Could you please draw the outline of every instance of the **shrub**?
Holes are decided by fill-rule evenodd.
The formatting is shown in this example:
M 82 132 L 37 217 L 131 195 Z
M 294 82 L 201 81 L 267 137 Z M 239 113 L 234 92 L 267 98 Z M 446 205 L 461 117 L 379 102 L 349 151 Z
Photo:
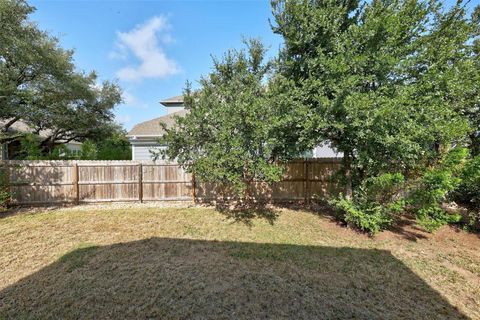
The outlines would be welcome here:
M 457 201 L 471 208 L 480 209 L 480 156 L 478 156 L 468 161 L 463 170 L 461 174 L 461 182 L 458 186 L 454 193 L 454 196 Z
M 4 186 L 0 186 L 0 211 L 4 210 L 7 206 L 10 198 L 10 194 Z
M 461 174 L 468 155 L 468 150 L 464 148 L 454 148 L 444 155 L 442 159 L 433 166 L 427 169 L 417 178 L 412 178 L 407 184 L 404 177 L 401 173 L 386 173 L 373 177 L 364 180 L 354 193 L 352 198 L 348 199 L 342 196 L 330 202 L 338 211 L 342 220 L 363 230 L 374 234 L 392 225 L 407 208 L 415 215 L 418 224 L 431 233 L 447 223 L 456 223 L 461 220 L 461 216 L 457 214 L 450 214 L 442 209 L 441 204 L 446 201 L 448 196 L 462 184 Z M 468 176 L 475 176 L 470 171 L 477 171 L 470 169 Z M 476 179 L 471 179 L 473 184 L 478 183 Z
M 416 217 L 418 224 L 431 233 L 443 225 L 450 223 L 455 223 L 461 221 L 461 216 L 457 214 L 450 214 L 441 208 L 441 204 L 446 200 L 448 195 L 456 189 L 462 181 L 460 174 L 464 164 L 468 155 L 468 150 L 464 148 L 456 148 L 449 151 L 437 165 L 426 170 L 422 177 L 416 181 L 409 196 L 408 202 L 411 206 L 411 208 Z
M 461 216 L 457 214 L 449 214 L 439 206 L 427 206 L 416 211 L 417 223 L 424 228 L 427 232 L 432 232 L 436 230 L 440 227 L 446 224 L 453 223 L 457 223 L 461 221 Z
M 347 198 L 342 195 L 338 198 L 330 201 L 330 204 L 334 206 L 339 214 L 341 219 L 347 223 L 369 233 L 374 234 L 392 225 L 397 219 L 399 215 L 404 209 L 405 203 L 399 194 L 404 184 L 404 177 L 399 173 L 386 173 L 372 178 L 366 179 L 360 187 L 354 194 L 352 199 Z
M 1 171 L 0 169 L 0 211 L 1 211 L 6 208 L 10 199 L 10 193 L 8 192 L 8 188 L 5 181 L 5 174 L 2 169 Z
M 467 228 L 473 231 L 480 231 L 480 209 L 474 209 L 474 211 L 470 211 L 468 214 L 467 221 Z
M 471 229 L 476 230 L 480 230 L 480 156 L 476 156 L 476 157 L 468 161 L 461 173 L 461 182 L 453 193 L 453 198 L 459 203 L 467 207 L 470 211 L 467 218 L 467 226 Z
M 381 205 L 368 202 L 360 203 L 352 199 L 348 199 L 342 196 L 339 198 L 329 202 L 341 213 L 341 219 L 347 223 L 356 227 L 363 231 L 369 232 L 372 235 L 391 226 L 395 221 L 398 215 L 403 211 L 404 205 L 403 201 L 400 200 L 390 203 L 386 206 Z

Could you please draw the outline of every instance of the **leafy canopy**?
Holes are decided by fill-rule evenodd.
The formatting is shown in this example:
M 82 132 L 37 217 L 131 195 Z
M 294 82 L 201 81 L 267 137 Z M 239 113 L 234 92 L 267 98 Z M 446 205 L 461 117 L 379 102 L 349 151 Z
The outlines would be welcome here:
M 95 72 L 87 74 L 77 71 L 73 62 L 72 51 L 61 48 L 57 39 L 42 31 L 27 18 L 35 9 L 22 0 L 0 1 L 0 63 L 0 132 L 0 144 L 20 138 L 18 134 L 11 130 L 13 125 L 20 121 L 26 123 L 34 134 L 41 132 L 49 134 L 42 141 L 43 148 L 50 152 L 59 141 L 82 140 L 106 133 L 105 128 L 113 123 L 113 107 L 121 101 L 121 91 L 117 84 L 108 82 L 98 85 Z
M 331 202 L 343 213 L 343 219 L 373 233 L 393 223 L 395 216 L 407 209 L 412 210 L 425 228 L 432 230 L 456 217 L 449 217 L 439 205 L 459 183 L 454 169 L 443 164 L 445 160 L 460 149 L 451 149 L 456 146 L 468 145 L 474 153 L 478 152 L 478 116 L 479 72 L 478 63 L 479 9 L 474 9 L 472 17 L 467 17 L 464 2 L 460 0 L 451 8 L 444 8 L 440 1 L 396 0 L 377 0 L 365 2 L 354 0 L 341 1 L 335 0 L 272 0 L 272 6 L 275 19 L 274 32 L 284 37 L 285 45 L 280 54 L 279 73 L 297 89 L 289 99 L 309 109 L 298 136 L 312 144 L 327 141 L 344 154 L 344 168 L 351 178 L 353 197 L 336 199 Z M 372 181 L 383 181 L 400 174 L 405 180 L 400 189 L 378 202 L 365 193 Z M 402 199 L 403 190 L 408 187 L 417 199 Z
M 29 160 L 58 160 L 62 159 L 97 160 L 131 160 L 131 148 L 130 143 L 126 137 L 126 131 L 116 124 L 103 128 L 103 131 L 109 133 L 105 136 L 103 135 L 97 136 L 93 139 L 88 139 L 83 142 L 79 151 L 73 151 L 63 144 L 54 145 L 54 148 L 47 153 L 42 146 L 42 140 L 39 136 L 29 133 L 20 138 L 20 150 L 15 156 L 16 159 Z
M 314 142 L 329 141 L 345 155 L 345 164 L 352 174 L 354 187 L 360 185 L 363 179 L 391 171 L 399 171 L 406 174 L 435 160 L 442 149 L 463 141 L 467 133 L 473 131 L 461 111 L 472 106 L 471 92 L 477 84 L 472 84 L 471 75 L 478 74 L 472 61 L 473 46 L 472 41 L 479 33 L 474 19 L 468 20 L 461 1 L 449 10 L 444 9 L 439 1 L 393 0 L 378 0 L 369 2 L 324 0 L 312 1 L 295 1 L 273 0 L 272 5 L 275 19 L 274 32 L 284 37 L 285 45 L 280 56 L 280 73 L 295 83 L 300 100 L 310 111 L 303 129 L 303 138 Z
M 225 183 L 234 186 L 237 191 L 243 191 L 247 182 L 257 178 L 271 182 L 281 179 L 282 169 L 277 163 L 290 157 L 297 152 L 295 144 L 286 147 L 281 129 L 288 114 L 287 105 L 279 106 L 271 102 L 275 90 L 270 90 L 268 84 L 272 63 L 265 60 L 265 47 L 257 40 L 248 40 L 243 51 L 230 50 L 220 59 L 214 58 L 212 73 L 200 79 L 200 88 L 194 92 L 188 85 L 184 95 L 185 106 L 188 113 L 183 117 L 177 118 L 177 126 L 167 130 L 160 142 L 169 146 L 162 154 L 171 159 L 175 159 L 190 172 L 194 172 L 197 178 L 204 181 Z

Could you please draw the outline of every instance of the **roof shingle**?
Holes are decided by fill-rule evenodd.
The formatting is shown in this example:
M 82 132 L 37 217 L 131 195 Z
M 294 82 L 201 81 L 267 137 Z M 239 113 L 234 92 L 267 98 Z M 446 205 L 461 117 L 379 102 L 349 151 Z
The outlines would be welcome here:
M 160 122 L 165 123 L 168 129 L 174 126 L 175 122 L 174 116 L 178 116 L 183 117 L 187 112 L 186 110 L 183 110 L 173 113 L 160 117 L 140 123 L 134 126 L 130 131 L 127 136 L 162 136 L 165 132 L 161 126 L 160 127 Z

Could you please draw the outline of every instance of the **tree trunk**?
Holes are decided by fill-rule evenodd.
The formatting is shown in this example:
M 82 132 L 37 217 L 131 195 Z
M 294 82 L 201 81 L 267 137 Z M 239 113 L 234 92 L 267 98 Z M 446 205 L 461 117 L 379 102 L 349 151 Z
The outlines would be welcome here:
M 480 155 L 480 134 L 478 133 L 473 133 L 471 134 L 470 135 L 470 141 L 471 139 L 470 149 L 472 157 Z
M 346 196 L 349 200 L 352 196 L 352 174 L 351 170 L 352 160 L 349 152 L 344 152 L 344 156 L 342 160 L 343 164 L 343 168 L 345 176 L 346 186 Z

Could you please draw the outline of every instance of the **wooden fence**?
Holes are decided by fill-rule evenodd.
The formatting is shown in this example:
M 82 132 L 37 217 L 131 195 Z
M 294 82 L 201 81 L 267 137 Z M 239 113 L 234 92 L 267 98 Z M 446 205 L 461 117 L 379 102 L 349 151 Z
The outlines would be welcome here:
M 12 197 L 12 203 L 24 205 L 66 203 L 130 201 L 207 201 L 232 198 L 232 193 L 225 188 L 206 183 L 195 182 L 195 178 L 175 163 L 143 161 L 4 161 L 3 169 Z M 254 181 L 248 187 L 248 193 L 251 197 L 261 201 L 293 201 L 323 198 L 343 191 L 337 174 L 341 163 L 338 159 L 310 159 L 288 162 L 283 180 L 270 186 L 263 181 Z

